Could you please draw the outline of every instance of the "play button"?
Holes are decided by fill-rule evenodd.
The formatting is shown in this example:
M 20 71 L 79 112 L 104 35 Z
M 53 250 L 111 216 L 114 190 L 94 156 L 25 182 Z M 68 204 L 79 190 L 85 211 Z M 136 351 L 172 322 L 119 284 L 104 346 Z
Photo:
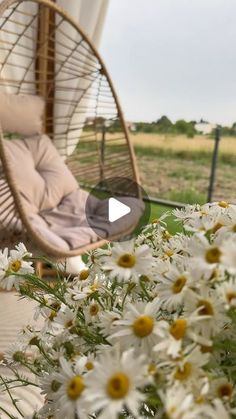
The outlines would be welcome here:
M 109 198 L 108 203 L 108 216 L 109 222 L 114 222 L 118 220 L 131 212 L 131 208 L 129 206 L 114 198 Z
M 133 236 L 139 234 L 143 226 L 150 222 L 150 203 L 146 194 L 142 187 L 131 179 L 123 177 L 105 179 L 96 185 L 90 192 L 87 199 L 85 209 L 87 224 L 91 228 L 98 238 L 113 241 L 118 241 L 128 240 Z M 143 197 L 146 198 L 144 203 Z

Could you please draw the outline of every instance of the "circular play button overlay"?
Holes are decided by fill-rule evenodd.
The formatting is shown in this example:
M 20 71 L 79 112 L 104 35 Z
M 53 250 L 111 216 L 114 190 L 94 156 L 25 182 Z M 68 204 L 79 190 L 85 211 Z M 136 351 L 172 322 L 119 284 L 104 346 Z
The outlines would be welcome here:
M 123 177 L 116 177 L 103 180 L 92 189 L 87 198 L 85 210 L 88 225 L 92 228 L 98 238 L 116 241 L 120 241 L 129 240 L 131 237 L 139 234 L 143 226 L 149 223 L 150 219 L 150 203 L 147 195 L 143 188 L 131 179 Z

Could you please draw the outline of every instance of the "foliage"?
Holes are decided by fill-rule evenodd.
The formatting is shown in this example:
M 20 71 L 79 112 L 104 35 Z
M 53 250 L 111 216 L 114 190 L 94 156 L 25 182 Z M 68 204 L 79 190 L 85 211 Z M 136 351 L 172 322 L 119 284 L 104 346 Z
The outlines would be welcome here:
M 195 121 L 187 122 L 184 120 L 179 120 L 175 122 L 177 123 L 172 123 L 170 119 L 166 116 L 162 116 L 161 118 L 154 122 L 150 123 L 140 122 L 136 123 L 136 128 L 137 132 L 152 133 L 166 134 L 170 134 L 174 135 L 181 134 L 187 135 L 190 138 L 195 137 L 193 136 L 197 133 L 194 127 L 195 123 Z
M 236 347 L 236 239 L 235 235 L 236 207 L 223 201 L 213 204 L 188 206 L 182 210 L 174 210 L 173 214 L 183 225 L 183 232 L 172 236 L 167 229 L 166 220 L 168 214 L 162 216 L 146 227 L 136 239 L 119 244 L 115 243 L 107 248 L 96 250 L 89 254 L 87 266 L 72 282 L 58 271 L 58 281 L 53 284 L 47 283 L 34 274 L 32 266 L 33 259 L 22 243 L 9 252 L 6 248 L 0 256 L 0 286 L 6 290 L 15 286 L 20 296 L 37 301 L 36 316 L 42 315 L 44 322 L 42 330 L 36 330 L 31 326 L 25 327 L 21 338 L 8 351 L 2 364 L 9 368 L 15 377 L 0 376 L 0 388 L 11 395 L 12 388 L 33 385 L 40 388 L 45 395 L 45 405 L 31 416 L 37 419 L 55 418 L 80 419 L 101 417 L 107 419 L 148 417 L 175 419 L 227 419 L 236 417 L 235 369 Z M 18 372 L 20 366 L 27 367 L 34 377 L 29 379 Z M 18 418 L 25 417 L 12 396 L 12 402 L 17 410 Z M 5 406 L 1 405 L 0 410 L 6 414 Z
M 19 339 L 7 353 L 4 362 L 15 374 L 14 378 L 0 376 L 1 388 L 10 394 L 13 387 L 32 384 L 41 388 L 45 396 L 45 406 L 34 414 L 35 418 L 80 419 L 97 417 L 114 419 L 149 417 L 175 419 L 223 419 L 235 418 L 236 406 L 235 375 L 236 347 L 235 335 L 236 329 L 236 240 L 235 235 L 236 207 L 223 201 L 213 204 L 188 206 L 182 210 L 174 210 L 173 214 L 183 225 L 183 232 L 172 236 L 167 229 L 165 214 L 146 227 L 136 239 L 119 244 L 115 243 L 107 248 L 96 250 L 89 254 L 87 267 L 71 282 L 58 271 L 58 281 L 52 286 L 38 277 L 32 270 L 32 258 L 22 243 L 10 252 L 6 249 L 2 252 L 0 260 L 0 286 L 6 290 L 15 286 L 21 297 L 37 301 L 36 316 L 41 315 L 45 323 L 39 332 L 29 325 Z M 19 375 L 18 367 L 23 365 L 34 374 L 35 382 Z M 18 411 L 18 417 L 23 417 L 16 400 L 11 399 Z

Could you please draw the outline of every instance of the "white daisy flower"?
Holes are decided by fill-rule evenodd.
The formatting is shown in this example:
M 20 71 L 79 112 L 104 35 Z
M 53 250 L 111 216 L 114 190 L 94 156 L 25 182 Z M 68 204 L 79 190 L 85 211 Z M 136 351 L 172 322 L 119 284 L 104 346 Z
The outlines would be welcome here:
M 118 340 L 121 341 L 126 348 L 133 345 L 135 348 L 139 349 L 145 353 L 152 351 L 153 347 L 160 339 L 160 337 L 164 337 L 164 333 L 163 328 L 166 323 L 162 320 L 157 320 L 161 304 L 159 299 L 155 298 L 152 302 L 146 303 L 141 302 L 134 304 L 129 303 L 122 319 L 114 322 L 114 326 L 118 327 L 119 331 L 111 335 L 108 339 L 113 342 Z
M 56 413 L 56 419 L 74 419 L 76 414 L 78 415 L 80 419 L 87 419 L 88 417 L 84 399 L 84 394 L 85 386 L 84 375 L 85 369 L 86 357 L 83 357 L 83 363 L 77 363 L 76 367 L 75 367 L 63 358 L 60 359 L 60 364 L 61 368 L 60 372 L 53 374 L 53 384 L 55 385 L 54 390 L 50 395 L 52 399 Z
M 4 354 L 4 360 L 5 360 L 10 364 L 14 364 L 18 365 L 27 362 L 27 356 L 29 356 L 29 352 L 27 355 L 26 352 L 26 348 L 25 344 L 21 341 L 17 341 L 13 343 L 7 348 L 7 350 Z
M 123 242 L 122 245 L 116 242 L 112 248 L 111 256 L 107 256 L 102 258 L 102 267 L 104 271 L 108 271 L 111 279 L 115 278 L 119 281 L 128 281 L 131 279 L 137 283 L 140 275 L 148 274 L 151 268 L 153 261 L 153 259 L 150 248 L 146 245 L 135 248 L 133 239 L 132 241 Z
M 236 274 L 236 238 L 235 234 L 233 234 L 229 237 L 225 237 L 225 239 L 222 244 L 221 249 L 221 256 L 220 260 L 222 264 L 225 268 L 230 274 Z
M 16 260 L 18 259 L 20 260 L 24 258 L 25 257 L 32 257 L 32 254 L 29 252 L 27 250 L 25 246 L 21 241 L 19 244 L 15 246 L 15 249 L 10 250 L 10 256 L 12 260 Z
M 99 319 L 100 321 L 99 326 L 101 329 L 104 335 L 107 336 L 114 332 L 114 326 L 115 328 L 114 322 L 121 319 L 121 315 L 119 311 L 114 308 L 114 310 L 110 311 L 107 310 L 100 313 L 99 315 Z
M 175 385 L 167 390 L 165 394 L 160 390 L 160 395 L 163 401 L 164 405 L 164 409 L 169 419 L 184 419 L 191 418 L 191 411 L 194 403 L 194 399 L 192 394 L 185 388 L 180 385 Z
M 13 274 L 21 274 L 22 276 L 25 274 L 30 274 L 34 273 L 34 269 L 32 265 L 33 262 L 25 260 L 22 258 L 32 256 L 27 251 L 23 243 L 19 243 L 21 244 L 17 245 L 15 250 L 11 250 L 9 255 L 7 247 L 3 252 L 0 252 L 0 287 L 7 290 L 11 290 L 14 286 L 18 290 L 20 285 L 26 280 L 22 277 L 17 276 Z
M 184 270 L 184 267 L 179 267 L 173 264 L 168 272 L 162 276 L 158 276 L 159 282 L 156 287 L 158 296 L 163 303 L 163 307 L 170 311 L 178 308 L 183 302 L 183 297 L 186 290 L 189 286 L 195 282 L 188 272 Z
M 192 269 L 193 269 L 195 273 L 195 277 L 200 277 L 198 278 L 204 277 L 204 279 L 209 279 L 214 271 L 222 261 L 222 256 L 223 252 L 220 244 L 216 241 L 211 245 L 204 234 L 197 233 L 191 238 L 189 242 L 189 253 L 190 251 Z
M 88 301 L 90 302 L 89 303 L 83 310 L 84 314 L 86 323 L 94 323 L 99 321 L 99 316 L 100 314 L 103 310 L 101 306 L 96 300 L 92 299 Z
M 90 413 L 100 412 L 99 419 L 117 419 L 118 415 L 126 408 L 134 417 L 139 417 L 139 408 L 140 404 L 144 399 L 144 395 L 138 390 L 146 384 L 146 366 L 143 356 L 137 357 L 132 349 L 124 352 L 120 355 L 118 348 L 112 350 L 105 351 L 101 354 L 97 363 L 96 362 L 94 368 L 85 378 L 86 389 L 84 393 L 85 399 L 90 407 Z
M 209 392 L 212 397 L 213 395 L 213 398 L 217 398 L 223 401 L 229 401 L 235 398 L 235 389 L 233 383 L 232 383 L 225 377 L 220 377 L 215 379 L 210 382 L 210 388 Z
M 154 348 L 154 350 L 159 352 L 161 351 L 174 358 L 179 357 L 184 343 L 187 339 L 209 348 L 212 346 L 212 341 L 201 336 L 195 329 L 195 324 L 204 320 L 203 316 L 198 316 L 198 309 L 195 312 L 184 318 L 183 317 L 174 319 L 172 324 L 166 323 L 165 336 Z
M 203 387 L 205 380 L 205 373 L 202 367 L 208 363 L 209 359 L 209 353 L 202 353 L 199 347 L 193 347 L 191 344 L 190 348 L 186 347 L 182 354 L 179 358 L 175 358 L 171 361 L 173 369 L 169 377 L 172 382 L 177 382 L 181 384 L 181 385 L 194 387 L 199 389 Z
M 236 306 L 236 279 L 235 277 L 231 278 L 230 277 L 228 281 L 225 281 L 216 287 L 216 291 L 219 295 L 225 306 L 225 309 L 228 310 L 231 308 L 235 308 Z
M 84 284 L 83 282 L 78 283 L 74 286 L 73 287 L 68 289 L 69 298 L 73 301 L 78 301 L 79 303 L 83 303 L 83 300 L 88 299 L 86 298 L 90 296 L 101 289 L 102 285 L 101 281 L 96 277 L 93 282 Z
M 213 406 L 208 406 L 207 413 L 208 414 L 207 418 L 212 419 L 231 419 L 232 417 L 230 413 L 230 411 L 235 414 L 235 410 L 234 413 L 231 409 L 227 409 L 226 411 L 226 408 L 220 399 L 214 399 L 212 403 Z M 204 407 L 203 405 L 202 409 L 203 413 L 205 411 Z
M 226 315 L 222 301 L 214 291 L 205 286 L 201 286 L 198 293 L 194 292 L 188 288 L 185 295 L 184 315 L 187 317 L 196 310 L 197 310 L 199 316 L 204 316 L 203 320 L 196 323 L 195 326 L 195 330 L 200 333 L 205 337 L 210 339 L 223 329 L 226 324 L 230 323 L 230 318 Z
M 77 318 L 77 312 L 74 310 L 72 310 L 68 307 L 63 304 L 60 309 L 53 318 L 53 322 L 55 327 L 59 326 L 60 328 L 69 329 L 75 325 Z

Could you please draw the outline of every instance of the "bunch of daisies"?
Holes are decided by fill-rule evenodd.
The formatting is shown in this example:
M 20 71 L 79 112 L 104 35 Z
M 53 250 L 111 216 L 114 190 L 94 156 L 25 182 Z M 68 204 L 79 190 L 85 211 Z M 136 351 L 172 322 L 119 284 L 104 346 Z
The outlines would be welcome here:
M 45 396 L 45 404 L 31 418 L 80 419 L 89 418 L 112 419 L 120 418 L 217 419 L 236 418 L 236 207 L 225 202 L 191 206 L 173 212 L 178 223 L 182 225 L 181 231 L 172 236 L 167 228 L 167 214 L 149 224 L 135 240 L 112 244 L 104 249 L 95 250 L 89 254 L 86 269 L 82 270 L 76 278 L 65 278 L 62 272 L 58 271 L 58 281 L 52 286 L 34 274 L 30 255 L 22 244 L 9 254 L 6 249 L 0 256 L 0 287 L 8 289 L 15 287 L 21 296 L 38 301 L 35 316 L 43 318 L 43 327 L 37 330 L 31 326 L 24 327 L 17 343 L 10 348 L 4 361 L 15 375 L 15 378 L 2 377 L 1 387 L 9 393 L 17 385 L 35 384 Z M 29 370 L 32 376 L 30 381 L 19 373 L 21 366 Z

